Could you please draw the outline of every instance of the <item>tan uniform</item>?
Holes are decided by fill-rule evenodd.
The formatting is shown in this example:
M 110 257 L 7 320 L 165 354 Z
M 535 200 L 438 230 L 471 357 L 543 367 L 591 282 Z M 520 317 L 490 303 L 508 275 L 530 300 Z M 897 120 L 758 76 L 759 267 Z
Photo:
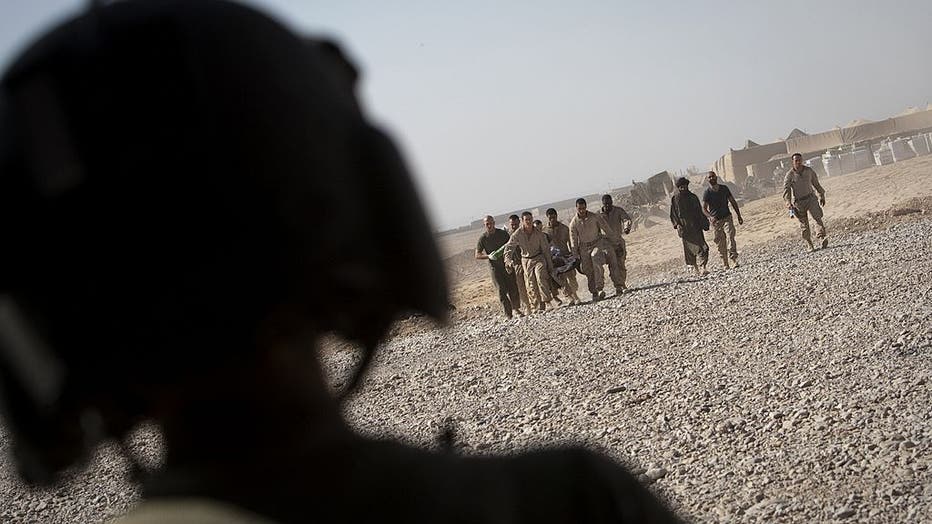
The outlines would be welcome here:
M 520 252 L 527 293 L 530 299 L 530 304 L 532 308 L 543 310 L 546 304 L 553 299 L 551 292 L 550 283 L 552 264 L 549 251 L 549 244 L 543 233 L 535 229 L 528 232 L 520 228 L 512 234 L 505 250 L 506 256 L 512 256 L 516 250 Z
M 610 243 L 615 253 L 615 257 L 617 261 L 617 271 L 612 272 L 610 264 L 610 275 L 616 290 L 626 289 L 626 244 L 622 236 L 624 230 L 630 226 L 632 220 L 629 214 L 622 208 L 614 205 L 608 213 L 603 206 L 600 213 L 606 220 L 609 225 L 617 234 L 617 239 L 613 240 L 610 239 Z
M 803 239 L 811 246 L 812 242 L 808 216 L 811 215 L 817 226 L 816 237 L 823 240 L 826 236 L 826 229 L 823 222 L 823 212 L 819 203 L 819 199 L 824 199 L 825 191 L 819 183 L 816 173 L 809 167 L 805 166 L 798 174 L 794 169 L 788 171 L 784 180 L 784 200 L 796 208 L 795 215 L 799 222 Z M 817 200 L 815 192 L 819 193 Z
M 523 305 L 527 313 L 531 312 L 532 305 L 530 300 L 526 283 L 524 268 L 520 257 L 520 253 L 514 253 L 507 258 L 515 264 L 513 265 L 516 284 L 521 305 Z M 509 233 L 510 236 L 522 228 L 519 227 L 518 229 Z
M 562 254 L 567 255 L 571 254 L 570 243 L 570 232 L 569 227 L 561 222 L 557 222 L 556 226 L 544 225 L 544 232 L 550 235 L 552 245 L 558 249 Z M 571 300 L 577 300 L 576 293 L 578 289 L 578 282 L 575 269 L 561 273 L 556 277 L 562 288 L 564 295 Z
M 610 272 L 613 266 L 617 272 L 617 260 L 609 242 L 605 237 L 616 238 L 617 236 L 602 216 L 596 213 L 587 212 L 586 218 L 580 218 L 577 212 L 570 223 L 570 246 L 573 253 L 580 257 L 580 268 L 587 278 L 590 293 L 594 296 L 604 289 L 604 274 L 602 266 L 607 261 L 610 266 Z

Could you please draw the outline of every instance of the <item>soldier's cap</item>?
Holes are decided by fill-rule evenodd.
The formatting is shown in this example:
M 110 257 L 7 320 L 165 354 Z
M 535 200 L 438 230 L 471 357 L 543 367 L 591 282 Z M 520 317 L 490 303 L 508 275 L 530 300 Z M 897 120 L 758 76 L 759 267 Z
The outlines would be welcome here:
M 0 79 L 0 220 L 5 226 L 3 256 L 0 260 L 0 409 L 16 443 L 16 459 L 26 480 L 44 482 L 87 452 L 97 439 L 119 435 L 126 427 L 104 424 L 102 435 L 89 435 L 87 422 L 103 412 L 102 403 L 130 418 L 142 409 L 128 392 L 167 384 L 257 352 L 257 326 L 283 307 L 302 318 L 312 332 L 333 332 L 373 349 L 399 314 L 419 310 L 442 320 L 448 307 L 445 278 L 429 224 L 402 158 L 389 138 L 366 121 L 354 94 L 356 70 L 333 43 L 306 39 L 248 7 L 216 0 L 121 1 L 98 5 L 57 27 L 26 49 Z M 384 216 L 397 216 L 390 227 L 374 227 Z

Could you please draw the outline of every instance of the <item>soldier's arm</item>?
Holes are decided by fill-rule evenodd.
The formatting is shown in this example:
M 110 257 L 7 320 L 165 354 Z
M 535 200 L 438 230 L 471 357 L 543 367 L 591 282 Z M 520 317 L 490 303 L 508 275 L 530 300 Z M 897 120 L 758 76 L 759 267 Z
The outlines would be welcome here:
M 577 227 L 577 222 L 574 218 L 570 223 L 569 228 L 569 241 L 571 253 L 578 256 L 579 254 L 579 235 Z
M 714 220 L 714 218 L 711 212 L 711 209 L 709 205 L 709 201 L 706 199 L 706 195 L 703 194 L 702 202 L 700 208 L 702 211 L 709 219 Z
M 727 197 L 729 202 L 733 208 L 737 217 L 739 225 L 743 223 L 743 219 L 740 212 L 738 205 L 733 195 L 729 190 Z
M 475 259 L 478 260 L 488 259 L 488 254 L 484 253 L 484 249 L 482 245 L 481 238 L 476 246 L 475 253 Z
M 811 174 L 811 179 L 812 185 L 819 195 L 820 204 L 823 205 L 825 204 L 825 193 L 824 189 L 819 182 L 816 172 L 810 168 Z
M 515 248 L 518 246 L 517 231 L 514 233 L 512 233 L 508 242 L 505 246 L 504 257 L 506 264 L 513 264 L 513 256 Z
M 678 229 L 679 223 L 675 203 L 675 197 L 671 197 L 670 210 L 670 218 L 674 229 Z
M 787 208 L 790 208 L 792 205 L 792 171 L 786 173 L 783 186 L 784 187 L 783 196 Z
M 541 238 L 539 243 L 539 247 L 543 256 L 545 268 L 550 273 L 553 269 L 553 262 L 552 257 L 550 251 L 550 241 L 547 237 L 547 235 L 542 233 Z
M 623 233 L 629 233 L 632 226 L 633 221 L 631 217 L 623 208 L 619 207 L 622 219 Z

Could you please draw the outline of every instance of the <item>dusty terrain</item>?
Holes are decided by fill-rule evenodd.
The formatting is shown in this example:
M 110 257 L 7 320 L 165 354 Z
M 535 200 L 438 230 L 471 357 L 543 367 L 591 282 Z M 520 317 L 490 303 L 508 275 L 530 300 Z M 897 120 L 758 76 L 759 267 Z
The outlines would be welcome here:
M 713 258 L 708 278 L 686 277 L 680 268 L 678 240 L 670 229 L 655 228 L 630 235 L 631 293 L 604 302 L 566 308 L 507 323 L 499 320 L 483 264 L 458 289 L 458 309 L 450 326 L 433 330 L 423 318 L 401 322 L 380 353 L 373 371 L 346 409 L 351 423 L 365 433 L 392 436 L 425 447 L 434 446 L 444 420 L 455 423 L 458 451 L 465 454 L 507 453 L 573 441 L 607 453 L 631 469 L 688 520 L 707 522 L 932 522 L 932 295 L 932 156 L 823 181 L 828 192 L 827 221 L 833 243 L 829 249 L 803 254 L 795 222 L 785 217 L 777 197 L 746 204 L 746 225 L 739 230 L 740 268 L 723 272 Z M 113 447 L 102 449 L 87 471 L 54 490 L 30 493 L 16 482 L 9 458 L 0 459 L 0 522 L 96 522 L 120 513 L 137 501 L 137 490 L 127 480 L 125 462 Z M 346 373 L 355 356 L 335 343 L 325 354 L 325 364 L 335 382 Z M 141 430 L 133 446 L 140 456 L 155 461 L 160 449 L 156 430 Z M 9 441 L 0 428 L 0 452 L 9 452 Z M 476 286 L 472 298 L 462 290 Z
M 835 235 L 844 231 L 844 227 L 858 227 L 857 221 L 845 220 L 840 230 L 832 225 L 833 220 L 856 218 L 887 210 L 913 197 L 932 196 L 932 185 L 928 182 L 932 166 L 932 154 L 885 166 L 879 166 L 848 175 L 829 178 L 821 181 L 827 193 L 826 219 L 830 234 Z M 662 226 L 638 229 L 625 237 L 628 248 L 629 287 L 637 285 L 659 269 L 668 269 L 682 259 L 682 244 L 673 229 Z M 788 218 L 782 202 L 782 195 L 776 195 L 752 201 L 742 206 L 743 226 L 736 225 L 739 252 L 749 253 L 756 246 L 782 236 L 795 237 L 798 231 L 798 221 Z M 496 303 L 497 299 L 492 289 L 485 261 L 475 261 L 471 252 L 481 231 L 470 233 L 471 245 L 465 240 L 466 234 L 460 234 L 462 238 L 456 247 L 465 247 L 469 252 L 450 258 L 454 305 L 461 308 Z M 711 249 L 710 268 L 722 267 L 717 252 L 708 234 Z M 587 296 L 585 278 L 579 276 L 581 296 Z M 560 219 L 568 224 L 571 217 L 565 216 Z M 691 189 L 701 196 L 700 188 Z

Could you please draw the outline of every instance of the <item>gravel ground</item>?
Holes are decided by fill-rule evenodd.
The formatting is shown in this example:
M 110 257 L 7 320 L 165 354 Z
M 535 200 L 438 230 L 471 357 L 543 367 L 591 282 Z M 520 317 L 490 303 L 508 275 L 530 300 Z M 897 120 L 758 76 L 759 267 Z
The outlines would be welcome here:
M 404 330 L 383 348 L 372 374 L 347 408 L 347 416 L 365 433 L 394 436 L 421 446 L 433 446 L 447 421 L 456 428 L 458 449 L 465 454 L 507 453 L 576 441 L 609 454 L 629 467 L 686 518 L 697 521 L 785 521 L 932 522 L 932 426 L 932 243 L 932 219 L 917 213 L 873 229 L 834 236 L 831 248 L 804 254 L 800 240 L 779 239 L 742 257 L 743 267 L 723 272 L 713 260 L 713 273 L 705 278 L 688 277 L 677 268 L 638 278 L 634 291 L 604 302 L 567 308 L 506 323 L 490 309 L 471 313 L 467 319 L 440 330 Z M 0 522 L 96 522 L 120 513 L 136 501 L 136 491 L 125 478 L 126 464 L 113 449 L 103 449 L 87 472 L 54 491 L 27 493 L 15 482 L 8 458 L 0 464 Z M 134 440 L 138 453 L 150 458 L 158 454 L 158 433 L 147 427 Z M 332 350 L 325 360 L 334 377 L 344 373 L 353 357 L 346 351 Z M 0 447 L 5 454 L 8 440 L 0 431 Z

